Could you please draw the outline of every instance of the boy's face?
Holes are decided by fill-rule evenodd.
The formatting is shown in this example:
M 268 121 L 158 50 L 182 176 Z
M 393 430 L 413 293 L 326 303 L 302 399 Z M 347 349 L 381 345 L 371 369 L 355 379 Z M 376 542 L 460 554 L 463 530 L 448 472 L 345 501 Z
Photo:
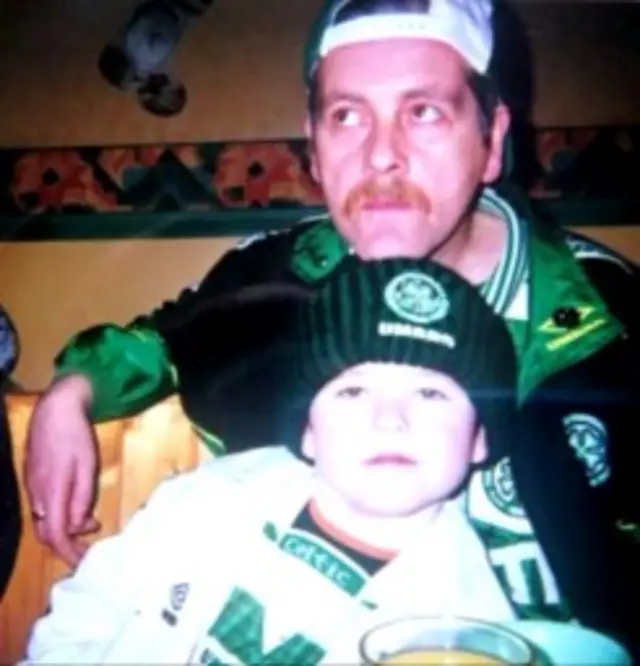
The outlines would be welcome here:
M 308 425 L 303 438 L 303 454 L 314 460 L 319 476 L 347 501 L 354 510 L 373 516 L 401 516 L 413 514 L 435 502 L 446 499 L 465 480 L 472 462 L 480 462 L 487 456 L 483 433 L 478 426 L 474 407 L 461 387 L 452 379 L 438 372 L 422 368 L 388 363 L 368 363 L 350 368 L 324 386 L 317 394 L 311 406 Z

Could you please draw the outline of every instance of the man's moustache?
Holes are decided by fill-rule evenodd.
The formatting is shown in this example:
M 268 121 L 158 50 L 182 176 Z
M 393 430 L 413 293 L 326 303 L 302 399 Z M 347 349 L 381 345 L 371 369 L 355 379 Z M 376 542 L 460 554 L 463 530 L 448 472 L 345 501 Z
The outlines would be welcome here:
M 349 194 L 345 203 L 345 211 L 350 215 L 377 201 L 383 201 L 388 204 L 415 208 L 428 213 L 431 208 L 429 200 L 422 190 L 412 184 L 405 181 L 396 181 L 385 184 L 369 181 L 354 188 Z

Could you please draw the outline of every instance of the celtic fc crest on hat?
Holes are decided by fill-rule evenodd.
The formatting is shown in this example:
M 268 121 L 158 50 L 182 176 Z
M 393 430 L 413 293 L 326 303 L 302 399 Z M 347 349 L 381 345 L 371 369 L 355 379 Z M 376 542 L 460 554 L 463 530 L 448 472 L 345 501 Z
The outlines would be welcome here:
M 449 300 L 441 284 L 431 277 L 421 272 L 405 272 L 393 278 L 386 287 L 384 293 L 384 299 L 386 304 L 398 317 L 417 324 L 427 324 L 442 319 L 449 313 Z

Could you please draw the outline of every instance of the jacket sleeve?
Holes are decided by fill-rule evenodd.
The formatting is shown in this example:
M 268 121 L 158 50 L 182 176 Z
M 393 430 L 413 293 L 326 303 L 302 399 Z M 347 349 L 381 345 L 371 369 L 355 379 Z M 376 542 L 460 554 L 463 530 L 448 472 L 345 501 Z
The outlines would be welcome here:
M 150 314 L 137 317 L 127 325 L 103 324 L 89 328 L 73 336 L 55 358 L 55 379 L 71 374 L 81 374 L 90 380 L 94 396 L 91 415 L 94 422 L 131 416 L 162 400 L 178 389 L 179 377 L 166 340 L 180 330 L 182 337 L 188 334 L 188 327 L 198 319 L 197 313 L 204 310 L 220 297 L 246 285 L 268 281 L 286 268 L 289 251 L 289 232 L 256 239 L 253 243 L 229 251 L 213 268 L 197 288 L 184 290 L 175 301 L 167 302 Z M 234 331 L 222 331 L 227 339 L 233 339 Z
M 181 535 L 177 508 L 185 508 L 181 500 L 185 482 L 191 475 L 187 474 L 164 482 L 153 494 L 147 505 L 136 513 L 120 535 L 107 538 L 92 546 L 74 573 L 53 586 L 47 614 L 34 624 L 23 664 L 102 664 L 118 637 L 135 616 L 141 598 L 141 590 L 147 589 L 155 574 L 162 571 L 171 543 Z

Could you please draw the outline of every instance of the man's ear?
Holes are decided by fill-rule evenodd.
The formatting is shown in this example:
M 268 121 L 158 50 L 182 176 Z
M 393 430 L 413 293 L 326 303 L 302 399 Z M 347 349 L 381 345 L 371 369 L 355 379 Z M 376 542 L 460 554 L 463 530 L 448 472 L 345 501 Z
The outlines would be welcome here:
M 506 144 L 511 121 L 510 111 L 504 103 L 499 102 L 495 111 L 494 119 L 489 138 L 489 154 L 482 179 L 484 183 L 493 183 L 501 176 L 504 164 Z
M 472 462 L 475 464 L 482 464 L 488 457 L 488 448 L 486 438 L 486 432 L 484 426 L 478 423 L 473 443 L 472 454 Z
M 315 460 L 316 447 L 315 442 L 315 437 L 313 429 L 308 423 L 302 436 L 301 448 L 301 452 L 303 456 L 307 459 L 312 461 Z

